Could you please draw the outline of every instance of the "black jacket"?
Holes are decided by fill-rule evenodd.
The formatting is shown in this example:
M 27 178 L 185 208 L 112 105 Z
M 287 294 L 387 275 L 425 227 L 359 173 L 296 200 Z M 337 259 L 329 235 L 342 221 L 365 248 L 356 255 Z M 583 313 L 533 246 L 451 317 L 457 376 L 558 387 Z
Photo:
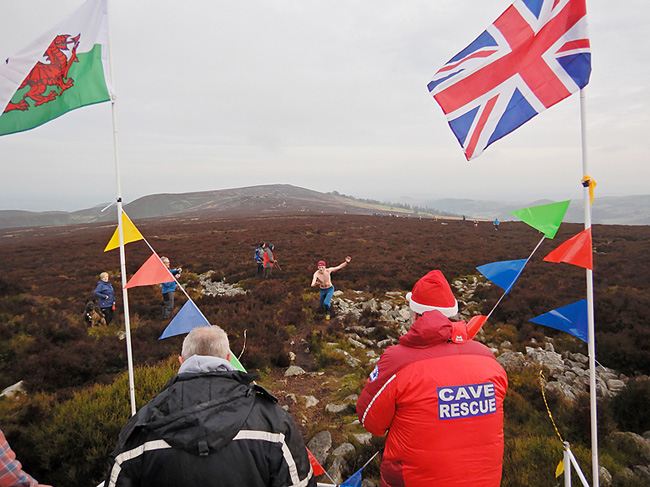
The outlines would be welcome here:
M 153 486 L 157 487 L 210 486 L 256 487 L 305 486 L 315 487 L 316 483 L 304 443 L 293 420 L 270 393 L 261 387 L 250 383 L 255 375 L 236 371 L 178 374 L 144 407 L 125 425 L 120 434 L 118 444 L 111 455 L 106 487 Z

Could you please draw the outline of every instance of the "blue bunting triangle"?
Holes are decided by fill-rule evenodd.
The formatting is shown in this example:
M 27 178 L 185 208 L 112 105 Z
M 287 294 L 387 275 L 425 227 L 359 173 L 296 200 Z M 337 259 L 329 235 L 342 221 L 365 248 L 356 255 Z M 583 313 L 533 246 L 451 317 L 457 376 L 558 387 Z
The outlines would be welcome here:
M 588 343 L 588 328 L 587 299 L 556 309 L 544 314 L 531 319 L 529 321 L 560 330 L 568 333 Z
M 362 483 L 362 476 L 361 472 L 363 469 L 363 467 L 357 471 L 348 479 L 339 486 L 342 487 L 361 487 Z
M 523 259 L 519 260 L 503 261 L 486 264 L 475 268 L 489 280 L 498 286 L 505 290 L 505 294 L 509 294 L 508 293 L 521 273 L 528 260 L 529 259 Z
M 210 324 L 192 300 L 188 300 L 172 320 L 159 338 L 159 340 L 173 336 L 188 333 L 194 328 L 198 326 L 210 326 Z

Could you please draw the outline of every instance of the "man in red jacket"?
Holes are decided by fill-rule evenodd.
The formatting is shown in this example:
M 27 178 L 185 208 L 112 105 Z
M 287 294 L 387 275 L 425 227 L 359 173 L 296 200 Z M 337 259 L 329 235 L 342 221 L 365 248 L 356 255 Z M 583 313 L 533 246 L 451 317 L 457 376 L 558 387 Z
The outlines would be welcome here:
M 476 341 L 468 340 L 465 321 L 452 321 L 458 313 L 458 305 L 446 280 L 440 271 L 434 270 L 419 280 L 407 296 L 414 319 L 409 331 L 399 339 L 399 344 L 386 350 L 367 380 L 357 404 L 358 417 L 368 431 L 378 436 L 388 433 L 381 465 L 381 487 L 417 487 L 446 486 L 499 487 L 501 478 L 503 450 L 503 400 L 507 390 L 507 375 L 488 348 Z

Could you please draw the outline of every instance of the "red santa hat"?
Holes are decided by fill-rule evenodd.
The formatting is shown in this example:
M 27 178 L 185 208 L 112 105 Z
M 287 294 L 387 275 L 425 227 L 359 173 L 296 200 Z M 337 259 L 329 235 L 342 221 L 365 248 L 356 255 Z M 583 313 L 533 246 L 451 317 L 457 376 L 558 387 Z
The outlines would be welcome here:
M 437 270 L 433 270 L 420 279 L 406 296 L 407 301 L 409 301 L 411 310 L 422 315 L 425 311 L 437 310 L 447 317 L 452 317 L 458 313 L 458 304 L 447 281 L 441 271 Z

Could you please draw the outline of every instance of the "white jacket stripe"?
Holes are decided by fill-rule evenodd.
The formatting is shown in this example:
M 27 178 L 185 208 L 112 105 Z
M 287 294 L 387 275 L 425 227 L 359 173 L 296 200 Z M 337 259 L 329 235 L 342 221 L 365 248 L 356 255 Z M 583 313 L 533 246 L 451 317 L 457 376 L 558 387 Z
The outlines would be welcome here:
M 292 482 L 291 486 L 302 487 L 306 486 L 313 474 L 313 471 L 310 466 L 310 473 L 302 482 L 299 477 L 296 464 L 288 445 L 286 444 L 284 434 L 280 433 L 274 433 L 256 430 L 241 430 L 232 440 L 255 440 L 281 444 L 284 459 L 287 464 Z
M 365 419 L 371 407 L 375 401 L 383 391 L 388 385 L 390 382 L 396 378 L 396 374 L 394 374 L 381 388 L 375 395 L 368 405 L 362 417 L 361 421 L 362 425 L 366 426 L 365 425 Z
M 123 452 L 116 457 L 110 476 L 108 487 L 114 487 L 121 471 L 121 465 L 125 462 L 134 459 L 148 451 L 172 448 L 165 440 L 155 440 L 153 441 L 147 442 L 131 450 Z

